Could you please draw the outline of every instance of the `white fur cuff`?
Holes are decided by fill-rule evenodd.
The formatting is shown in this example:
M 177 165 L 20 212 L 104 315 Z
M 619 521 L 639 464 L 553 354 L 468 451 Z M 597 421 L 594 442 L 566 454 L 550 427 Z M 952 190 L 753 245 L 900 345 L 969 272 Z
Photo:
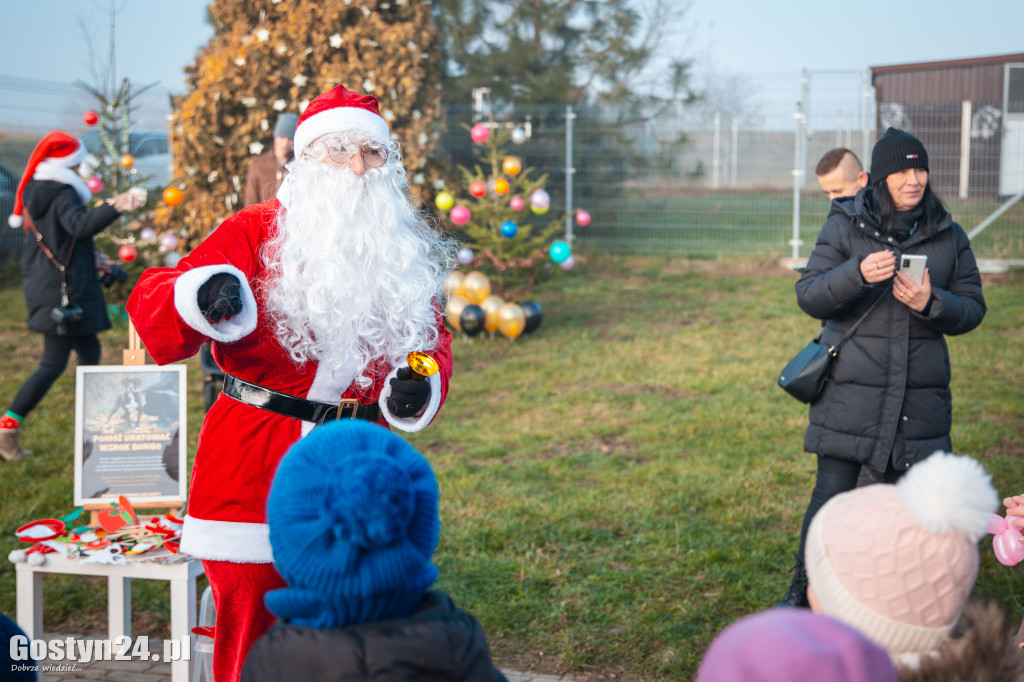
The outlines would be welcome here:
M 399 368 L 394 368 L 385 380 L 378 402 L 385 420 L 392 426 L 400 430 L 411 433 L 421 430 L 430 423 L 439 410 L 440 406 L 441 384 L 438 374 L 427 377 L 430 387 L 430 396 L 423 415 L 405 418 L 394 416 L 387 407 L 387 399 L 391 394 L 390 380 L 396 377 Z
M 184 272 L 175 282 L 174 301 L 177 312 L 188 325 L 205 336 L 222 343 L 233 342 L 245 337 L 256 329 L 258 318 L 255 298 L 245 274 L 237 268 L 228 264 L 198 267 Z M 227 273 L 237 276 L 241 284 L 242 309 L 239 314 L 215 323 L 209 321 L 198 307 L 197 296 L 199 290 L 214 274 Z

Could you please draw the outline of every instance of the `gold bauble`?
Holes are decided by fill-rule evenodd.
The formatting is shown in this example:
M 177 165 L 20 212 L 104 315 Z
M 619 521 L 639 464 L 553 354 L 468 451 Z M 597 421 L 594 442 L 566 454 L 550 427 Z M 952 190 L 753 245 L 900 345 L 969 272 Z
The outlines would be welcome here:
M 479 304 L 490 294 L 491 288 L 490 282 L 486 275 L 479 271 L 474 271 L 467 274 L 462 282 L 462 294 L 466 299 L 472 303 Z
M 446 314 L 446 318 L 450 326 L 456 330 L 460 330 L 459 319 L 463 309 L 471 303 L 461 295 L 454 294 L 449 296 Z
M 480 304 L 485 316 L 484 323 L 484 327 L 487 331 L 492 332 L 497 331 L 499 326 L 498 311 L 505 303 L 504 299 L 497 295 L 492 294 L 486 297 Z
M 525 312 L 520 305 L 512 302 L 507 302 L 498 310 L 499 329 L 503 334 L 511 339 L 517 338 L 524 331 L 526 318 Z

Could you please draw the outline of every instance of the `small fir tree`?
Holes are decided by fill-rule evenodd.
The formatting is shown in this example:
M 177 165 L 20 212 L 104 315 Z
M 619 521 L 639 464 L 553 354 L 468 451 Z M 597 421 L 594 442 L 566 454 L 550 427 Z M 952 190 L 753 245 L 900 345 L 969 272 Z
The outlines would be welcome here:
M 136 187 L 146 187 L 148 177 L 138 173 L 134 167 L 134 160 L 131 156 L 130 139 L 132 127 L 132 113 L 137 107 L 135 99 L 156 84 L 134 88 L 128 78 L 124 79 L 119 87 L 109 95 L 79 80 L 74 84 L 93 96 L 97 103 L 96 133 L 100 143 L 99 153 L 95 155 L 94 175 L 103 185 L 95 194 L 90 206 L 96 206 L 110 197 Z M 159 187 L 150 192 L 145 204 L 136 211 L 123 216 L 93 239 L 100 258 L 123 270 L 123 274 L 116 271 L 109 273 L 98 263 L 106 301 L 113 306 L 123 306 L 135 283 L 146 268 L 163 264 L 166 249 L 162 247 L 153 225 L 153 209 L 159 198 Z
M 514 158 L 513 168 L 518 165 L 518 158 L 504 151 L 511 138 L 511 133 L 506 127 L 496 127 L 491 120 L 489 138 L 477 144 L 484 145 L 483 166 L 476 164 L 472 170 L 459 165 L 463 188 L 470 188 L 476 183 L 482 183 L 486 190 L 482 196 L 456 201 L 470 210 L 471 219 L 458 228 L 463 232 L 465 245 L 474 250 L 472 265 L 489 273 L 495 291 L 506 298 L 528 295 L 547 263 L 547 250 L 554 238 L 564 230 L 564 217 L 545 219 L 541 216 L 549 210 L 535 212 L 530 203 L 534 192 L 544 189 L 547 174 L 532 179 L 532 168 L 523 168 L 517 173 L 507 172 L 506 161 Z M 504 192 L 496 191 L 496 184 L 503 180 L 509 188 Z M 518 210 L 513 209 L 513 201 L 518 197 L 523 206 Z M 514 230 L 508 227 L 509 222 L 515 225 Z

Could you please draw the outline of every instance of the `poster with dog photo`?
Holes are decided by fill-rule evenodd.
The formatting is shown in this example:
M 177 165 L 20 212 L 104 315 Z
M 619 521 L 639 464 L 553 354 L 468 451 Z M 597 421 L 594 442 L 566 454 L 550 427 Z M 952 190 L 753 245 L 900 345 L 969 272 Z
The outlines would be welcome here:
M 75 505 L 94 504 L 115 501 L 122 495 L 134 502 L 184 503 L 186 493 L 185 382 L 185 365 L 159 366 L 78 366 L 76 375 Z

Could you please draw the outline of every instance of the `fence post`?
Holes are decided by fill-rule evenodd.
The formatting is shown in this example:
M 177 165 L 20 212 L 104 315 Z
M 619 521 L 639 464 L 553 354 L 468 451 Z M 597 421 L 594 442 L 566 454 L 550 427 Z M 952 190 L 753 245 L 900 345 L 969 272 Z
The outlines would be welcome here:
M 866 72 L 864 72 L 861 79 L 863 86 L 864 106 L 862 136 L 861 155 L 862 164 L 870 164 L 870 132 L 874 124 L 873 117 L 871 114 L 871 99 L 870 80 Z
M 971 131 L 972 103 L 969 99 L 962 101 L 962 116 L 961 125 L 960 148 L 959 189 L 959 199 L 964 200 L 968 199 L 970 164 L 971 144 Z
M 733 117 L 731 127 L 731 151 L 730 166 L 730 187 L 735 188 L 737 184 L 738 164 L 738 120 Z
M 712 188 L 717 190 L 719 186 L 720 156 L 720 125 L 721 119 L 720 115 L 717 111 L 714 116 L 713 141 Z
M 573 231 L 573 178 L 575 171 L 573 164 L 573 132 L 575 116 L 572 105 L 566 105 L 566 158 L 565 162 L 566 212 L 565 242 L 572 247 L 574 238 Z
M 803 243 L 800 237 L 800 217 L 801 189 L 804 171 L 804 155 L 805 133 L 804 127 L 806 119 L 805 106 L 807 91 L 807 70 L 803 69 L 801 79 L 801 99 L 798 103 L 797 110 L 793 115 L 796 123 L 794 151 L 794 166 L 792 171 L 793 179 L 793 218 L 792 237 L 789 243 L 792 247 L 792 259 L 799 259 L 799 248 Z

